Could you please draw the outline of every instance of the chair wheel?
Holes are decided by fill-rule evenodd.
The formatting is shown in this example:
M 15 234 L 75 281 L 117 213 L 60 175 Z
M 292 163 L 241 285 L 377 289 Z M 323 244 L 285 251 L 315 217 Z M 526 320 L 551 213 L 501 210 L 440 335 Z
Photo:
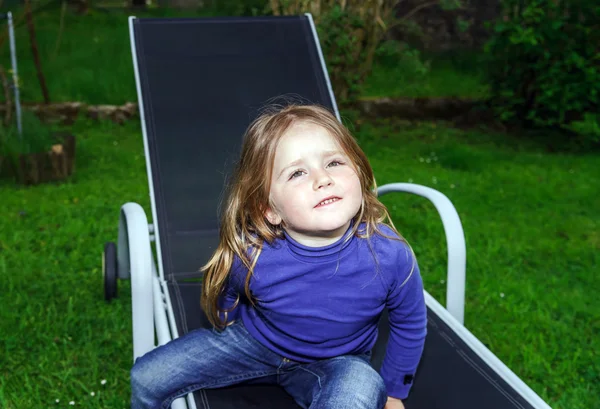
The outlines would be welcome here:
M 102 265 L 104 285 L 104 290 L 105 300 L 108 301 L 117 297 L 117 280 L 118 276 L 117 269 L 117 254 L 115 242 L 107 242 L 104 247 L 102 258 Z

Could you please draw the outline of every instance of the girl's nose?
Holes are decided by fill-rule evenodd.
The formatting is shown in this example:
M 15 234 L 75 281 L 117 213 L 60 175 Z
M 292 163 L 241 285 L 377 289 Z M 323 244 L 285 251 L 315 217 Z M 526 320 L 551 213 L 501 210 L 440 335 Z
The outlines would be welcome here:
M 324 171 L 319 171 L 315 176 L 314 189 L 317 190 L 324 187 L 328 186 L 332 186 L 334 183 L 333 179 L 331 177 L 328 172 Z

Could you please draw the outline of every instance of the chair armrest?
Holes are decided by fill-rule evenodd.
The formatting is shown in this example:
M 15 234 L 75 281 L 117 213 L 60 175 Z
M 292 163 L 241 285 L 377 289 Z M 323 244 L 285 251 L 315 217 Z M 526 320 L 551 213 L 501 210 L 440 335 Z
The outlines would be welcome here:
M 121 208 L 119 221 L 118 252 L 118 269 L 120 278 L 131 278 L 133 338 L 133 348 L 134 360 L 154 348 L 154 323 L 153 310 L 152 255 L 150 242 L 149 227 L 145 211 L 138 203 L 126 203 Z
M 399 192 L 410 193 L 427 198 L 433 203 L 441 218 L 446 236 L 448 257 L 447 280 L 446 308 L 460 323 L 464 325 L 465 286 L 466 280 L 466 246 L 463 228 L 457 212 L 450 200 L 442 193 L 434 189 L 425 186 L 409 183 L 392 183 L 378 187 L 377 191 L 378 197 L 391 192 Z

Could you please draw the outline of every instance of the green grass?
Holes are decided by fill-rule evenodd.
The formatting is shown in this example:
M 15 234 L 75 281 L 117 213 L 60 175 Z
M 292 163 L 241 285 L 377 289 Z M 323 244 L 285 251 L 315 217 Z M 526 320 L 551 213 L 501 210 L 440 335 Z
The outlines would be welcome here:
M 0 316 L 0 407 L 8 409 L 25 408 L 69 407 L 68 402 L 73 401 L 89 408 L 122 408 L 127 406 L 128 368 L 132 361 L 130 305 L 127 289 L 130 282 L 123 282 L 122 299 L 110 305 L 104 303 L 101 282 L 101 250 L 104 242 L 116 238 L 119 206 L 127 201 L 134 201 L 147 205 L 148 201 L 143 150 L 137 126 L 133 123 L 120 127 L 105 123 L 76 126 L 74 132 L 78 138 L 77 169 L 72 181 L 66 184 L 21 188 L 7 181 L 0 183 L 0 300 L 3 304 Z M 60 404 L 55 406 L 55 399 L 60 399 Z
M 422 72 L 415 69 L 414 61 L 409 58 L 399 61 L 395 60 L 389 61 L 380 60 L 374 65 L 372 73 L 366 80 L 362 93 L 364 97 L 404 97 L 411 98 L 434 97 L 465 97 L 477 99 L 487 97 L 488 88 L 484 82 L 481 57 L 461 53 L 452 55 L 447 53 L 435 55 L 425 55 L 421 57 L 422 62 L 430 68 Z
M 411 127 L 387 121 L 363 123 L 356 136 L 372 161 L 379 183 L 410 182 L 431 186 L 446 194 L 456 206 L 464 226 L 468 249 L 466 326 L 555 409 L 585 409 L 600 407 L 600 309 L 597 299 L 600 287 L 597 277 L 600 255 L 600 195 L 597 179 L 597 156 L 590 154 L 548 154 L 535 143 L 524 143 L 515 138 L 488 133 L 459 131 L 435 124 L 423 124 Z M 132 361 L 130 281 L 120 282 L 120 298 L 108 305 L 103 301 L 100 253 L 104 242 L 116 239 L 119 206 L 127 201 L 136 201 L 150 212 L 142 142 L 138 124 L 134 121 L 122 126 L 105 123 L 78 122 L 73 129 L 79 139 L 76 175 L 67 184 L 19 187 L 6 180 L 0 183 L 0 289 L 0 369 L 0 407 L 10 409 L 26 407 L 67 407 L 70 400 L 89 408 L 126 407 L 129 393 L 128 374 Z M 445 244 L 442 227 L 434 207 L 423 199 L 405 195 L 383 196 L 398 228 L 412 244 L 419 259 L 427 290 L 444 304 Z

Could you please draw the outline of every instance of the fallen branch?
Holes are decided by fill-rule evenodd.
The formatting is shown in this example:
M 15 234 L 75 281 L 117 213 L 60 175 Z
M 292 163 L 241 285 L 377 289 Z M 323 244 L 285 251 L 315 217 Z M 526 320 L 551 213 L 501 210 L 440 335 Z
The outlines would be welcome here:
M 445 97 L 432 97 L 430 98 L 365 98 L 357 100 L 352 107 L 356 109 L 365 117 L 378 118 L 390 117 L 399 119 L 414 120 L 452 120 L 474 114 L 478 107 L 485 105 L 485 101 L 471 98 Z M 109 120 L 121 124 L 128 120 L 138 118 L 138 105 L 132 102 L 128 102 L 122 105 L 88 105 L 81 102 L 66 102 L 62 103 L 40 104 L 23 103 L 22 108 L 33 112 L 44 121 L 56 121 L 68 124 L 74 123 L 80 115 L 97 120 Z M 0 114 L 6 111 L 7 105 L 0 105 Z
M 107 119 L 120 124 L 137 115 L 137 104 L 133 103 L 126 103 L 122 105 L 89 105 L 79 102 L 66 102 L 62 103 L 53 103 L 49 104 L 39 103 L 22 103 L 22 109 L 35 113 L 41 120 L 51 122 L 59 122 L 65 124 L 73 124 L 81 114 L 89 118 L 102 120 Z M 5 112 L 11 106 L 0 105 L 0 113 Z

